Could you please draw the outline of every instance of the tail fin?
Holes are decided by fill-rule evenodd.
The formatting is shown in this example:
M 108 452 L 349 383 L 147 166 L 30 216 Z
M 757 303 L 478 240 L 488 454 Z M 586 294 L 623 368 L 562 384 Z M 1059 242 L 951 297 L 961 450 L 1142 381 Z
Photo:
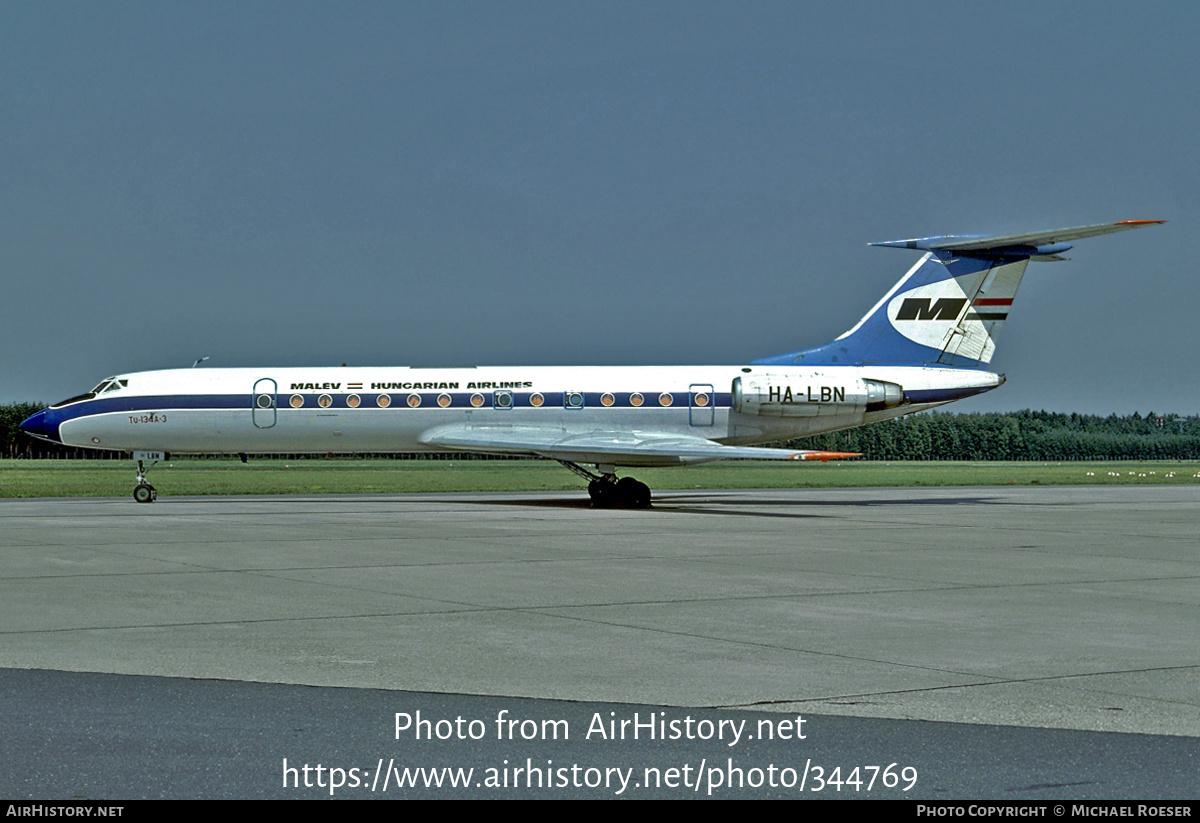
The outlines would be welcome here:
M 1071 248 L 1069 241 L 1166 222 L 1157 220 L 1138 220 L 999 237 L 951 235 L 876 243 L 871 245 L 922 250 L 927 254 L 850 330 L 826 345 L 756 360 L 753 365 L 938 365 L 977 368 L 992 361 L 997 335 L 1004 324 L 1028 262 L 1064 260 L 1060 255 Z

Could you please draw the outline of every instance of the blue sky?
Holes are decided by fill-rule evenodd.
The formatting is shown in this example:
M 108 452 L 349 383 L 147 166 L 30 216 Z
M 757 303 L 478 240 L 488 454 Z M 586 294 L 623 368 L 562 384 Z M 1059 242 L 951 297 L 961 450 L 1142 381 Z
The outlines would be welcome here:
M 1200 413 L 1200 390 L 1192 357 L 1200 288 L 1189 242 L 1200 214 L 1199 5 L 1180 3 L 884 3 L 440 2 L 8 3 L 0 7 L 0 261 L 7 285 L 0 335 L 0 402 L 59 400 L 118 372 L 182 366 L 209 355 L 208 366 L 735 363 L 824 342 L 849 328 L 916 259 L 912 252 L 867 247 L 868 242 L 942 233 L 1002 233 L 1139 218 L 1169 219 L 1168 225 L 1079 242 L 1069 263 L 1031 265 L 993 363 L 1008 385 L 954 409 Z

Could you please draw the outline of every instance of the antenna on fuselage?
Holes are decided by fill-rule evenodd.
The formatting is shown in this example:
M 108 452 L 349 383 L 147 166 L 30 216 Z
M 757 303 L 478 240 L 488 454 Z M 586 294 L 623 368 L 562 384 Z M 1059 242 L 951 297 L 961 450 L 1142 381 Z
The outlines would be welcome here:
M 201 363 L 210 359 L 208 355 L 196 360 L 193 364 L 192 368 L 194 368 L 201 364 Z

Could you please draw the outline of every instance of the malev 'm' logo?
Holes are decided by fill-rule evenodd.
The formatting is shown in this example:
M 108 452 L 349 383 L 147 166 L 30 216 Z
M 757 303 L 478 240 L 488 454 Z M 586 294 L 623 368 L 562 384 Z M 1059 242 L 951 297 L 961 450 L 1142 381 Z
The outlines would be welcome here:
M 964 312 L 969 313 L 970 295 L 963 285 L 951 277 L 934 283 L 925 284 L 894 296 L 888 303 L 886 314 L 892 327 L 902 336 L 918 344 L 939 350 L 943 349 L 950 335 L 959 327 Z
M 952 298 L 948 297 L 935 300 L 928 298 L 907 297 L 903 299 L 895 318 L 897 321 L 916 320 L 928 321 L 935 320 L 952 321 L 956 320 L 967 302 L 966 298 Z

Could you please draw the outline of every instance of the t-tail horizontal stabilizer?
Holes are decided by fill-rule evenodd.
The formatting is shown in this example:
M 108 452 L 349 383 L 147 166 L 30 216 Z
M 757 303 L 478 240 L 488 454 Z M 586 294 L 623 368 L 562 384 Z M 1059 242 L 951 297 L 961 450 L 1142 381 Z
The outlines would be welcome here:
M 829 344 L 753 361 L 753 365 L 915 365 L 979 368 L 991 361 L 999 334 L 1029 261 L 1062 260 L 1072 241 L 1166 222 L 1159 220 L 1131 220 L 1114 223 L 1004 236 L 946 235 L 882 242 L 871 245 L 926 251 L 925 256 L 851 329 Z

